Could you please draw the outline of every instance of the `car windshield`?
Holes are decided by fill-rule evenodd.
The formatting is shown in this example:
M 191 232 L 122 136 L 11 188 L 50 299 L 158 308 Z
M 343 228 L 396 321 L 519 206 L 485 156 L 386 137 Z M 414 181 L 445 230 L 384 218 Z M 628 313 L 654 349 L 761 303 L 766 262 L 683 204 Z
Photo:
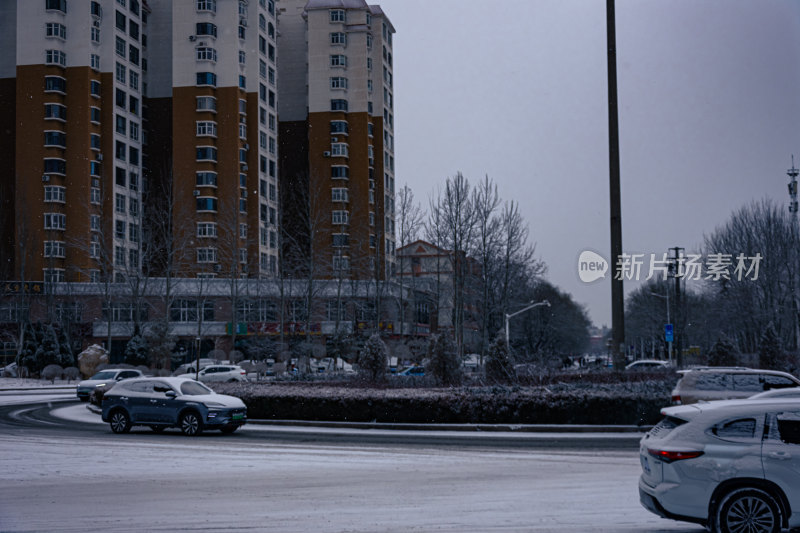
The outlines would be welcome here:
M 113 379 L 115 377 L 116 373 L 115 371 L 101 371 L 90 378 L 90 379 L 95 380 Z
M 188 381 L 181 384 L 181 393 L 185 395 L 204 395 L 213 393 L 213 391 L 204 385 L 198 382 L 192 381 Z

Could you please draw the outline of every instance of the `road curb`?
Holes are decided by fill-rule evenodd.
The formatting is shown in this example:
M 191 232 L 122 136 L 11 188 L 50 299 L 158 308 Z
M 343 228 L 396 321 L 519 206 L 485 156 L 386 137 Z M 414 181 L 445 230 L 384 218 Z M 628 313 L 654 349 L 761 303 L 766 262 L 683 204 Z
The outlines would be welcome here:
M 283 426 L 314 427 L 350 429 L 408 430 L 415 431 L 450 431 L 473 432 L 516 432 L 551 433 L 644 433 L 650 430 L 652 426 L 606 425 L 568 425 L 546 424 L 446 424 L 396 423 L 370 422 L 348 422 L 295 420 L 248 419 L 247 424 Z

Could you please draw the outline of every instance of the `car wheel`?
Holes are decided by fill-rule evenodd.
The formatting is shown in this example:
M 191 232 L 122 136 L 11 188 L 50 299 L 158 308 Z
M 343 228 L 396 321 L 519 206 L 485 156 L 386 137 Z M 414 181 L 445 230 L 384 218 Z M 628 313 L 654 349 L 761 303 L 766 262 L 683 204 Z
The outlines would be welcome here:
M 158 433 L 163 433 L 166 428 L 165 426 L 160 426 L 152 425 L 154 426 L 150 426 L 150 428 L 153 432 Z
M 183 434 L 187 436 L 194 436 L 199 435 L 202 431 L 202 421 L 197 413 L 191 411 L 182 415 L 180 422 L 180 428 Z
M 221 432 L 224 434 L 231 434 L 235 432 L 238 428 L 240 426 L 228 426 L 221 428 Z
M 81 402 L 87 402 L 89 401 L 89 397 L 88 396 L 84 397 L 85 396 L 80 396 L 77 398 L 79 398 Z
M 125 411 L 119 410 L 113 412 L 110 418 L 110 424 L 111 430 L 115 433 L 120 434 L 129 432 L 131 427 L 131 423 L 130 418 Z
M 761 489 L 753 488 L 740 488 L 731 492 L 724 497 L 718 506 L 712 530 L 716 533 L 778 533 L 781 529 L 781 517 L 779 505 L 771 495 Z
M 232 378 L 228 380 L 228 383 L 234 383 L 238 381 L 234 378 Z

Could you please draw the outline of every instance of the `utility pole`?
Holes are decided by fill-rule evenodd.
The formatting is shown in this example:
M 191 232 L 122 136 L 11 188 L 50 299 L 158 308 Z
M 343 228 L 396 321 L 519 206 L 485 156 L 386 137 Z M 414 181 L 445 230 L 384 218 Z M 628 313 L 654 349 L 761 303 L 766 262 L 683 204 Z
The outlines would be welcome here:
M 675 302 L 674 325 L 673 329 L 675 336 L 676 363 L 678 369 L 683 368 L 682 341 L 682 333 L 678 327 L 682 319 L 681 314 L 681 283 L 684 273 L 683 265 L 684 259 L 683 253 L 684 248 L 680 247 L 674 247 L 670 249 L 675 254 L 671 259 L 674 266 L 673 270 L 675 283 Z
M 792 232 L 796 237 L 798 228 L 798 183 L 797 178 L 800 171 L 794 166 L 794 158 L 792 154 L 792 167 L 786 172 L 790 179 L 788 186 L 788 190 L 790 198 L 789 210 L 792 215 Z M 796 272 L 796 275 L 790 278 L 790 287 L 793 297 L 793 306 L 795 338 L 795 348 L 800 350 L 800 305 L 797 292 L 799 285 L 798 278 L 800 272 Z M 795 270 L 800 269 L 800 260 L 796 257 L 794 262 Z M 795 254 L 797 254 L 796 247 Z
M 609 113 L 609 166 L 611 261 L 612 272 L 616 273 L 618 260 L 622 253 L 621 206 L 619 148 L 618 102 L 617 89 L 615 15 L 615 0 L 606 0 L 607 14 L 607 54 Z M 612 300 L 612 345 L 611 350 L 614 360 L 614 369 L 621 369 L 624 365 L 624 352 L 622 348 L 625 342 L 624 309 L 624 294 L 622 278 L 612 274 L 611 278 Z

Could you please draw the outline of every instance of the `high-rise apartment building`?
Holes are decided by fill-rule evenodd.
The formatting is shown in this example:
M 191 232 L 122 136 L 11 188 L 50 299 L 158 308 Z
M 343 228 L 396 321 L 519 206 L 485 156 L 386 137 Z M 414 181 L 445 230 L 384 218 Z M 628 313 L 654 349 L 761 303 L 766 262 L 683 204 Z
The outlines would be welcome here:
M 278 274 L 278 176 L 276 30 L 275 6 L 273 0 L 171 0 L 151 3 L 150 47 L 159 51 L 150 56 L 151 75 L 147 93 L 149 149 L 148 174 L 153 190 L 165 191 L 161 198 L 170 197 L 173 246 L 180 271 L 206 277 L 270 277 Z
M 0 3 L 0 33 L 5 52 L 0 59 L 0 145 L 0 159 L 7 172 L 0 178 L 4 216 L 0 228 L 4 275 L 8 279 L 55 281 L 88 281 L 98 279 L 102 274 L 117 275 L 141 267 L 142 205 L 143 97 L 146 75 L 146 7 L 137 0 L 19 0 Z
M 301 266 L 313 265 L 315 276 L 339 276 L 360 278 L 387 277 L 393 272 L 395 252 L 394 225 L 394 143 L 392 51 L 393 26 L 379 6 L 369 5 L 362 0 L 277 0 L 280 33 L 278 43 L 281 54 L 279 65 L 279 104 L 281 155 L 281 186 L 286 198 L 283 219 L 288 235 L 286 261 L 289 268 L 295 252 L 307 253 L 312 259 Z
M 7 51 L 0 60 L 0 157 L 7 172 L 0 178 L 2 278 L 47 281 L 85 281 L 120 278 L 142 269 L 146 252 L 162 250 L 169 238 L 175 268 L 187 276 L 275 276 L 278 268 L 278 221 L 276 17 L 273 0 L 166 0 L 149 3 L 136 0 L 11 0 L 0 3 L 0 37 Z M 171 220 L 169 237 L 147 228 Z

